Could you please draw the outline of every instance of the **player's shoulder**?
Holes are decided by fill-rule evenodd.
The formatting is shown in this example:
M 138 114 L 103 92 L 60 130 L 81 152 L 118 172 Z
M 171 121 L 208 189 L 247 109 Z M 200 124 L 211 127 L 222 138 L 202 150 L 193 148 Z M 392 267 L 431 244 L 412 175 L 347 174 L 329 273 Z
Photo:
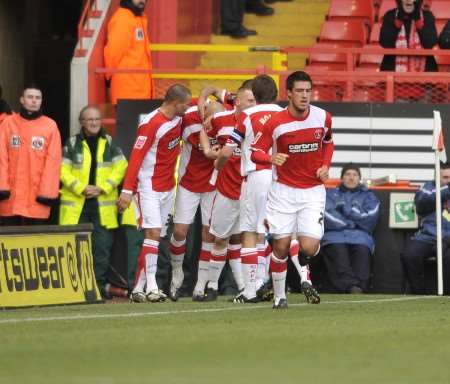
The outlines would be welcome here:
M 201 120 L 197 106 L 191 106 L 185 113 L 182 119 L 183 121 L 183 126 L 186 127 L 195 124 L 201 124 Z
M 325 119 L 329 117 L 331 117 L 331 115 L 329 112 L 324 109 L 317 106 L 311 104 L 310 107 L 310 116 L 320 117 Z
M 235 110 L 230 110 L 232 111 L 224 111 L 218 112 L 214 114 L 212 120 L 212 124 L 223 125 L 235 124 L 236 120 Z

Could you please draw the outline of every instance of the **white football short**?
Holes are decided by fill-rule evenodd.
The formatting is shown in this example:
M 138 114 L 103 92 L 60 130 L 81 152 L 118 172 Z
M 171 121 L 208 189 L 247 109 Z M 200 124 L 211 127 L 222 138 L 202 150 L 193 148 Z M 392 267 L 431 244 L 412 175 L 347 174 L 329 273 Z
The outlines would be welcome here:
M 141 228 L 145 229 L 152 228 L 161 228 L 161 237 L 166 236 L 169 216 L 173 209 L 175 196 L 175 187 L 171 190 L 166 192 L 158 192 L 151 190 L 147 190 L 136 193 L 136 200 L 139 212 L 139 217 L 138 221 Z
M 262 234 L 266 232 L 264 222 L 266 218 L 266 210 L 268 193 L 272 182 L 272 170 L 265 170 L 253 171 L 247 176 L 247 180 L 243 182 L 241 191 L 240 222 L 241 231 L 257 232 Z
M 323 236 L 324 230 L 324 214 L 326 198 L 326 191 L 323 185 L 303 189 L 295 188 L 274 181 L 269 191 L 267 207 L 267 218 L 269 225 L 269 232 L 279 238 L 291 236 L 291 234 L 296 233 L 300 236 L 305 236 L 320 240 Z
M 191 224 L 194 220 L 195 215 L 199 204 L 201 209 L 202 225 L 208 225 L 211 217 L 211 211 L 214 198 L 216 191 L 202 193 L 192 192 L 179 185 L 177 192 L 175 206 L 175 210 L 174 223 L 187 224 Z
M 214 199 L 211 216 L 210 227 L 210 233 L 218 238 L 225 239 L 230 237 L 231 235 L 240 233 L 239 217 L 240 211 L 240 201 L 231 199 L 222 195 L 218 190 Z

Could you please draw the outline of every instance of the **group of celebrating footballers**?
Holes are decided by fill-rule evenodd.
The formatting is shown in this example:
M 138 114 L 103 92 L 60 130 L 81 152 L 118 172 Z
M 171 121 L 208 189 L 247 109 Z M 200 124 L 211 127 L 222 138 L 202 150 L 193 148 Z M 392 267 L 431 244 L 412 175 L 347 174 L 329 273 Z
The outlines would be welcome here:
M 331 114 L 311 104 L 312 80 L 304 71 L 295 71 L 285 80 L 289 106 L 283 110 L 277 103 L 277 86 L 270 76 L 260 75 L 243 83 L 233 99 L 226 91 L 211 87 L 205 88 L 194 105 L 190 90 L 182 85 L 174 85 L 168 89 L 162 106 L 145 117 L 139 127 L 118 205 L 124 211 L 135 197 L 139 211 L 139 222 L 145 237 L 139 257 L 134 288 L 129 298 L 133 302 L 163 302 L 167 297 L 157 286 L 156 278 L 159 238 L 165 236 L 167 219 L 175 204 L 173 233 L 170 239 L 170 254 L 172 273 L 169 296 L 173 301 L 177 301 L 184 277 L 182 268 L 189 225 L 193 223 L 199 204 L 201 209 L 202 229 L 202 240 L 197 279 L 193 294 L 193 301 L 211 301 L 217 299 L 219 277 L 228 258 L 239 292 L 232 300 L 237 303 L 253 303 L 272 298 L 266 286 L 271 274 L 273 289 L 273 309 L 287 308 L 286 289 L 287 260 L 289 255 L 300 276 L 302 290 L 309 303 L 316 304 L 320 302 L 320 296 L 310 281 L 308 264 L 320 249 L 320 241 L 324 232 L 325 186 L 334 149 L 331 127 Z M 174 176 L 177 159 L 181 151 L 177 188 Z M 267 232 L 273 237 L 272 247 L 268 249 L 265 239 Z

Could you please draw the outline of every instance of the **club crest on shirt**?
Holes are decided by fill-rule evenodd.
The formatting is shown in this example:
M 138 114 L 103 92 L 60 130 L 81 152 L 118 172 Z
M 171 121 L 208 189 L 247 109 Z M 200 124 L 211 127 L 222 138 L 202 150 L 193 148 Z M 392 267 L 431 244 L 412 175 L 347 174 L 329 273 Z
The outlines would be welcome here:
M 144 33 L 142 28 L 136 28 L 135 32 L 136 36 L 136 41 L 140 41 L 144 40 Z
M 134 148 L 138 149 L 142 149 L 144 146 L 147 139 L 147 137 L 145 136 L 138 136 L 135 143 Z
M 322 138 L 322 130 L 320 129 L 316 129 L 314 133 L 314 138 L 319 140 L 320 139 Z
M 18 135 L 12 135 L 11 138 L 11 147 L 14 148 L 19 148 L 21 144 L 20 136 Z
M 37 136 L 33 136 L 31 139 L 31 145 L 32 149 L 41 151 L 44 147 L 44 143 L 45 141 L 43 137 Z

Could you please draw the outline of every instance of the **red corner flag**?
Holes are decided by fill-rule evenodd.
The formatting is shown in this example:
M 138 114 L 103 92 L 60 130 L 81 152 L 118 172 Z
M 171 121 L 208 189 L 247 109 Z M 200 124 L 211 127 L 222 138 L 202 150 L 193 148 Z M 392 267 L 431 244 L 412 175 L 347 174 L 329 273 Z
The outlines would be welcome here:
M 446 151 L 444 142 L 444 138 L 442 128 L 442 123 L 441 116 L 439 111 L 434 111 L 434 125 L 433 140 L 432 149 L 436 151 L 438 155 L 441 162 L 446 163 L 447 161 Z

